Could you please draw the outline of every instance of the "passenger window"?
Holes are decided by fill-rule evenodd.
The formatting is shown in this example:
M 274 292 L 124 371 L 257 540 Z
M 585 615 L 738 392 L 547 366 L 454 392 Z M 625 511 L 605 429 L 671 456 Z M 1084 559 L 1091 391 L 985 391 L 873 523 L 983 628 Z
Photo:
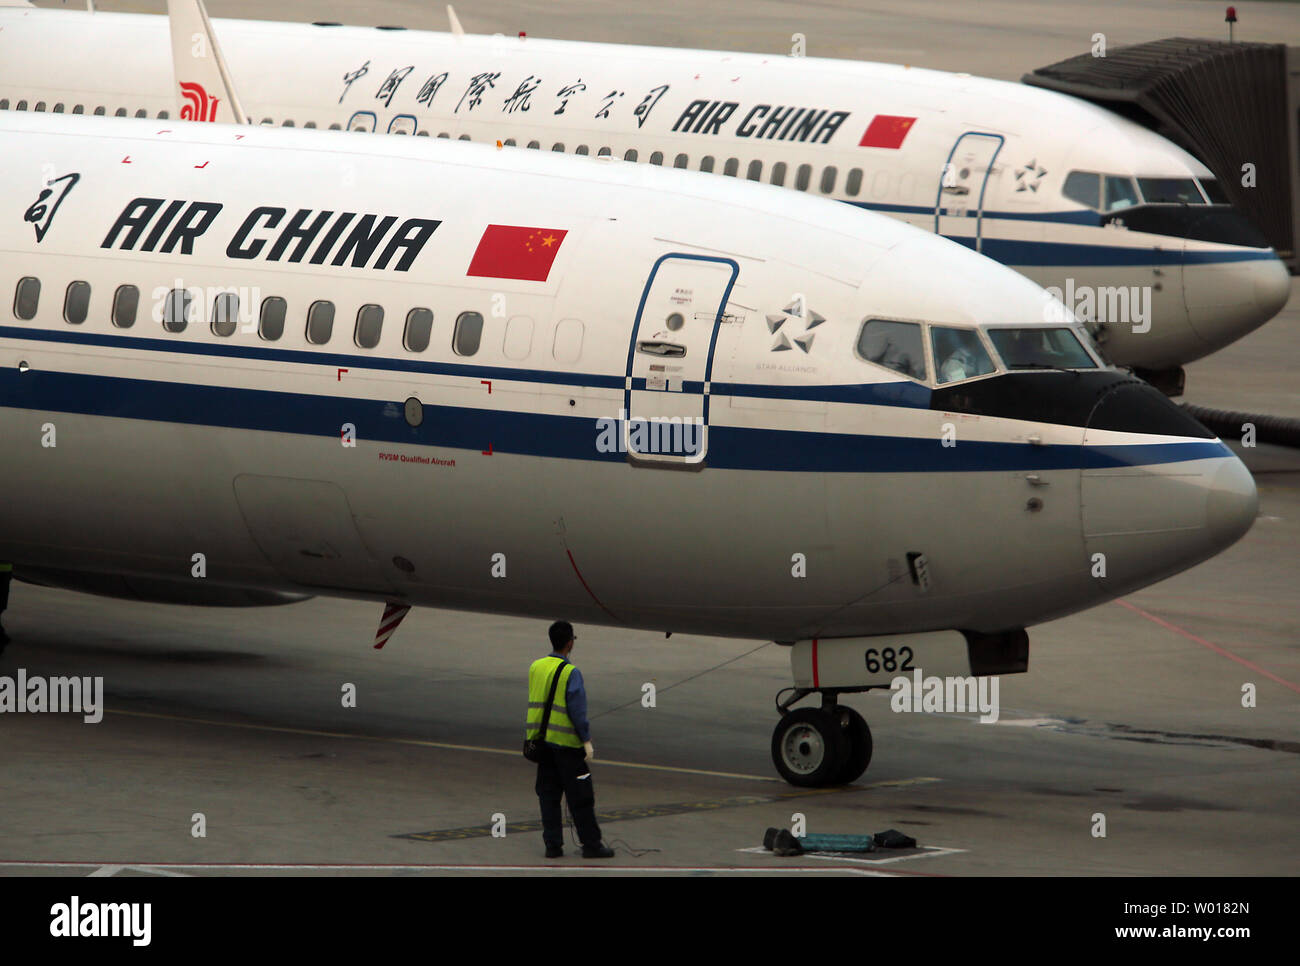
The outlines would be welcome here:
M 458 138 L 458 140 L 463 141 L 470 141 L 471 139 L 470 135 L 466 134 L 461 134 Z
M 43 100 L 35 103 L 32 111 L 40 112 L 44 112 L 46 109 L 46 104 Z
M 285 298 L 272 296 L 264 299 L 261 306 L 259 317 L 259 336 L 266 341 L 276 341 L 280 339 L 284 330 L 287 312 L 287 304 Z
M 112 323 L 119 328 L 129 328 L 133 326 L 136 320 L 139 300 L 139 289 L 133 285 L 126 284 L 118 287 L 115 292 L 112 307 Z
M 509 146 L 513 147 L 518 145 L 514 138 L 508 138 L 503 142 L 503 146 Z
M 527 149 L 538 150 L 540 149 L 540 142 L 534 140 L 527 143 Z
M 701 172 L 710 173 L 714 171 L 715 161 L 714 157 L 710 156 L 704 156 L 701 160 L 699 169 Z
M 73 107 L 71 114 L 80 115 L 84 114 L 84 105 L 78 104 Z M 167 113 L 161 112 L 159 117 L 165 117 Z
M 674 163 L 674 168 L 683 169 L 687 168 L 689 162 L 688 155 L 684 153 L 679 153 L 676 157 Z
M 612 149 L 609 147 L 603 147 L 598 150 L 597 157 L 612 157 Z
M 470 311 L 461 313 L 456 320 L 453 336 L 453 348 L 456 354 L 463 356 L 471 356 L 477 353 L 480 346 L 484 321 L 483 316 L 477 312 Z
M 327 301 L 321 300 L 312 303 L 309 309 L 306 334 L 308 342 L 315 345 L 324 345 L 331 339 L 335 310 L 334 303 Z
M 190 293 L 184 289 L 172 289 L 166 296 L 164 307 L 163 327 L 167 332 L 178 333 L 183 332 L 187 328 L 192 301 Z
M 575 155 L 585 156 L 589 154 L 589 149 L 587 145 L 583 144 L 578 146 L 575 150 Z
M 534 324 L 533 319 L 525 316 L 516 316 L 509 319 L 506 326 L 503 345 L 503 353 L 509 359 L 517 361 L 525 359 L 530 354 Z
M 15 110 L 20 111 L 25 111 L 27 108 L 27 101 L 25 100 L 16 101 Z M 102 108 L 99 112 L 102 113 Z
M 655 151 L 650 155 L 649 163 L 653 165 L 662 165 L 663 161 L 663 153 L 659 151 Z
M 628 149 L 624 155 L 624 160 L 630 162 L 636 162 L 638 158 L 638 152 L 634 149 Z
M 287 119 L 282 122 L 281 126 L 286 127 L 295 127 L 293 119 Z
M 1138 204 L 1138 197 L 1131 178 L 1126 177 L 1106 176 L 1105 181 L 1105 207 L 1107 211 L 1118 210 L 1133 206 Z
M 553 343 L 553 355 L 557 362 L 568 364 L 576 363 L 580 359 L 584 332 L 584 326 L 581 320 L 570 318 L 560 320 L 556 327 Z
M 211 328 L 214 334 L 220 337 L 229 337 L 234 334 L 237 322 L 239 306 L 239 295 L 231 291 L 217 294 L 214 300 L 212 311 Z
M 9 102 L 7 98 L 0 98 L 0 110 L 7 110 L 9 107 Z
M 750 162 L 747 172 L 747 179 L 753 181 L 761 181 L 762 171 L 762 164 L 761 160 L 755 160 Z
M 128 112 L 126 108 L 119 108 L 115 111 L 114 116 L 119 117 L 128 117 Z
M 341 130 L 342 126 L 340 123 L 336 122 L 330 124 L 328 130 Z M 439 137 L 446 137 L 447 135 L 443 134 Z
M 79 325 L 85 322 L 88 315 L 88 310 L 91 287 L 89 283 L 82 281 L 73 281 L 67 288 L 65 296 L 64 317 L 69 324 Z
M 432 326 L 434 317 L 432 311 L 426 308 L 414 308 L 409 311 L 407 316 L 404 337 L 404 345 L 407 350 L 413 352 L 424 352 L 429 346 Z
M 820 188 L 822 193 L 826 194 L 830 194 L 834 192 L 837 179 L 837 168 L 834 166 L 827 166 L 823 171 Z
M 787 171 L 787 166 L 785 162 L 776 162 L 772 168 L 770 183 L 779 187 L 784 185 Z
M 739 166 L 739 161 L 735 158 L 729 158 L 725 163 L 723 173 L 726 176 L 733 177 L 738 174 Z
M 885 320 L 865 320 L 857 344 L 857 353 L 864 359 L 901 373 L 910 378 L 924 381 L 926 377 L 926 367 L 920 324 Z
M 17 318 L 24 321 L 33 319 L 37 313 L 40 290 L 40 280 L 34 277 L 24 277 L 18 282 L 16 290 L 14 312 Z
M 561 153 L 565 151 L 565 147 L 563 143 L 554 143 L 552 150 L 554 152 L 561 152 Z
M 1066 198 L 1095 210 L 1100 210 L 1100 174 L 1089 172 L 1074 171 L 1068 174 L 1062 186 L 1062 192 Z
M 135 113 L 135 118 L 147 118 L 147 111 L 143 109 L 138 109 Z
M 811 179 L 812 165 L 804 164 L 797 169 L 795 186 L 797 190 L 803 191 L 807 189 Z
M 52 111 L 54 113 L 64 113 L 64 104 L 60 102 L 61 103 L 56 103 Z
M 354 335 L 354 340 L 357 346 L 364 349 L 372 349 L 377 346 L 380 338 L 384 313 L 381 306 L 374 304 L 367 304 L 362 306 L 358 312 Z
M 97 106 L 94 110 L 93 114 L 96 116 L 104 116 L 106 112 L 105 107 L 101 106 Z M 25 102 L 20 102 L 19 110 L 24 109 L 25 105 Z
M 158 112 L 157 119 L 169 119 L 169 112 L 166 110 L 162 110 Z M 82 113 L 80 104 L 74 111 L 74 113 Z
M 997 370 L 975 330 L 967 329 L 931 326 L 931 342 L 937 382 L 945 384 L 992 373 Z
M 846 194 L 852 197 L 858 196 L 860 192 L 863 175 L 862 169 L 856 168 L 852 168 L 849 173 L 846 182 Z
M 303 126 L 306 129 L 314 129 L 317 127 L 316 122 L 312 121 L 306 121 Z

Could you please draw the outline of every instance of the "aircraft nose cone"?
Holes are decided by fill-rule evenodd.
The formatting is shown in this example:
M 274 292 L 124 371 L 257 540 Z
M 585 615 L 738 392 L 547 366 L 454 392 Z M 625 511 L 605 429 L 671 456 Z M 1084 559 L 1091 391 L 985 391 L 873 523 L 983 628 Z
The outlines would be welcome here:
M 1289 298 L 1291 290 L 1291 277 L 1285 266 L 1280 260 L 1275 259 L 1267 262 L 1261 262 L 1257 268 L 1254 283 L 1254 295 L 1256 304 L 1265 320 L 1270 319 L 1280 312 Z
M 1227 548 L 1243 536 L 1252 526 L 1258 511 L 1258 496 L 1255 483 L 1249 471 L 1239 459 L 1225 460 L 1212 479 L 1205 511 L 1205 523 L 1207 534 L 1219 550 Z

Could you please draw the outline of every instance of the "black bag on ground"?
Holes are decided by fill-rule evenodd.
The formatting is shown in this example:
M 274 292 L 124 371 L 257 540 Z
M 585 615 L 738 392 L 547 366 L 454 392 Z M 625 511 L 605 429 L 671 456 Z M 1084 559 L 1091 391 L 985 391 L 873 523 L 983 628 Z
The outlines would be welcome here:
M 541 761 L 544 752 L 542 747 L 546 735 L 553 704 L 562 670 L 568 664 L 567 660 L 562 659 L 553 676 L 538 734 L 536 738 L 525 738 L 523 745 L 523 755 L 528 761 L 536 763 Z

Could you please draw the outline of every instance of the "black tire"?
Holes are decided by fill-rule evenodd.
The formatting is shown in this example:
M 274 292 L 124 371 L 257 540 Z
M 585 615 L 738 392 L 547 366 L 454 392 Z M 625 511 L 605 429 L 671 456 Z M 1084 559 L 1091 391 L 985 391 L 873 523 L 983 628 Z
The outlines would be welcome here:
M 836 716 L 840 723 L 847 751 L 842 767 L 835 777 L 835 783 L 848 784 L 859 778 L 867 769 L 871 761 L 873 750 L 872 736 L 866 720 L 854 709 L 841 705 L 836 708 Z
M 773 762 L 780 776 L 791 784 L 803 787 L 820 787 L 832 784 L 843 769 L 848 746 L 837 718 L 819 708 L 806 708 L 793 711 L 785 715 L 778 721 L 772 736 L 771 751 Z

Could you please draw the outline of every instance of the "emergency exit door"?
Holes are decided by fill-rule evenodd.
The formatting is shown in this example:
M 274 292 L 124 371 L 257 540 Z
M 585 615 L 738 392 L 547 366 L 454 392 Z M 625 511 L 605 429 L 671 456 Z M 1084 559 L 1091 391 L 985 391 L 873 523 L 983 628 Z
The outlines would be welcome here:
M 935 232 L 967 245 L 978 252 L 982 250 L 982 219 L 989 176 L 1004 141 L 1001 135 L 967 132 L 956 141 L 941 172 L 935 210 Z
M 643 291 L 629 346 L 622 440 L 629 459 L 638 464 L 702 464 L 708 449 L 709 383 L 719 327 L 739 266 L 731 259 L 685 254 L 668 254 L 657 259 Z

